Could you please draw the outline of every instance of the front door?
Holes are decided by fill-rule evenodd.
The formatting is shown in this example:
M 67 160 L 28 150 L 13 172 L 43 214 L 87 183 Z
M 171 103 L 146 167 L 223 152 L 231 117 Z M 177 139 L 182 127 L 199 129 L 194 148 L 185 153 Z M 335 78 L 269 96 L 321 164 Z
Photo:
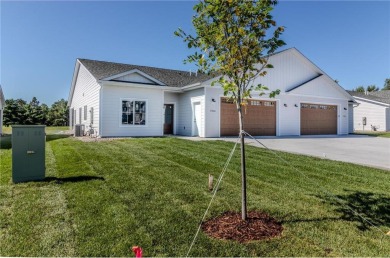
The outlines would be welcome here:
M 166 104 L 164 105 L 165 109 L 164 128 L 164 134 L 173 134 L 174 116 L 174 105 L 172 104 Z
M 192 136 L 199 136 L 200 131 L 201 119 L 201 106 L 200 102 L 198 102 L 193 104 L 193 108 L 194 112 L 193 117 L 193 123 Z

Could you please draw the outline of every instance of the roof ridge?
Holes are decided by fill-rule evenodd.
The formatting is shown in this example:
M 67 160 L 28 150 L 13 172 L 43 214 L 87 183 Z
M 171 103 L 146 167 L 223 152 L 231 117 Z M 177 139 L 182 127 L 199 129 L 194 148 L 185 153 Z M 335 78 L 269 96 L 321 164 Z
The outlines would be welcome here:
M 98 60 L 83 58 L 77 58 L 77 60 L 83 60 L 88 61 L 101 62 L 113 64 L 120 65 L 125 65 L 139 67 L 143 67 L 147 68 L 158 69 L 168 71 L 174 71 L 179 72 L 190 73 L 190 71 L 180 70 L 176 69 L 164 68 L 152 66 L 142 65 L 132 64 L 124 63 L 114 62 L 110 61 Z M 206 74 L 202 72 L 201 72 L 197 72 L 199 73 Z M 195 73 L 195 70 L 194 72 L 191 73 Z
M 114 64 L 125 65 L 142 67 L 149 68 L 165 70 L 170 71 L 174 71 L 181 72 L 190 73 L 190 71 L 176 69 L 164 68 L 152 66 L 142 65 L 132 64 L 126 63 L 122 63 L 110 61 L 100 60 L 84 58 L 76 58 L 76 59 L 81 61 L 82 60 L 98 62 L 102 62 Z M 295 47 L 291 47 L 266 55 L 264 56 L 267 57 L 268 57 L 279 54 L 283 52 L 288 51 L 293 49 L 297 49 Z M 203 72 L 199 72 L 197 73 L 205 74 L 207 74 Z M 195 73 L 196 73 L 196 71 L 192 72 Z

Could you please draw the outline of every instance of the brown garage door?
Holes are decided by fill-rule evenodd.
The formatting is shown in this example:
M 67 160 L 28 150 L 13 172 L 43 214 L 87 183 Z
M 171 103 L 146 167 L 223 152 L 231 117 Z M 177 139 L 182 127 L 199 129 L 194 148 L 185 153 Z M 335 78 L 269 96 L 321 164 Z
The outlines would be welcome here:
M 276 135 L 276 101 L 271 101 L 255 100 L 251 99 L 243 110 L 244 110 L 244 130 L 250 134 L 256 136 L 268 136 L 268 135 L 272 136 Z M 236 108 L 236 104 L 226 98 L 221 98 L 221 117 L 220 124 L 221 136 L 237 136 L 239 133 L 239 124 L 238 113 Z
M 308 103 L 301 103 L 301 135 L 309 135 L 332 134 L 337 134 L 337 106 L 333 105 L 314 104 Z

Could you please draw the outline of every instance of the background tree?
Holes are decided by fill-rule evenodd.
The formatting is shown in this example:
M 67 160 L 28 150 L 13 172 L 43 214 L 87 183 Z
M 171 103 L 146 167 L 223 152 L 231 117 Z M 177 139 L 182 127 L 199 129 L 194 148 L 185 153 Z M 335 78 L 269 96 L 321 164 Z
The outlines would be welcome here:
M 21 124 L 24 124 L 25 116 L 25 109 L 26 101 L 25 101 L 21 99 L 14 100 L 16 99 L 9 99 L 5 100 L 5 106 L 3 112 L 3 124 L 6 126 Z
M 365 91 L 365 90 L 364 86 L 358 86 L 357 88 L 352 91 L 360 92 L 364 93 Z
M 46 104 L 42 104 L 41 107 L 42 116 L 41 117 L 41 122 L 40 124 L 49 126 L 51 125 L 48 120 L 49 115 L 50 111 L 50 109 Z
M 386 78 L 388 79 L 385 79 L 385 82 L 383 87 L 382 90 L 390 90 L 390 78 Z
M 42 124 L 42 123 L 44 120 L 44 116 L 42 112 L 42 107 L 41 109 L 40 103 L 36 97 L 33 97 L 31 101 L 27 104 L 25 104 L 25 119 L 24 124 L 29 125 L 37 125 Z
M 67 103 L 68 102 L 63 99 L 60 100 L 53 103 L 50 109 L 49 116 L 49 123 L 54 126 L 64 126 L 68 125 L 69 112 L 69 108 L 67 107 Z
M 368 87 L 366 88 L 368 92 L 372 92 L 377 91 L 380 89 L 374 85 L 368 85 L 370 86 L 366 86 Z
M 68 125 L 68 121 L 69 109 L 67 106 L 67 102 L 63 99 L 55 102 L 50 109 L 46 104 L 41 104 L 35 96 L 29 103 L 21 99 L 13 100 L 15 99 L 7 99 L 5 102 L 3 122 L 4 125 L 7 126 L 18 124 L 19 125 L 45 125 L 64 126 Z
M 253 90 L 262 92 L 269 89 L 262 85 L 254 85 L 254 79 L 267 73 L 265 69 L 274 67 L 268 61 L 268 56 L 286 43 L 279 38 L 285 27 L 278 27 L 272 17 L 271 12 L 278 1 L 258 1 L 236 0 L 216 1 L 203 0 L 193 7 L 196 13 L 192 20 L 196 32 L 195 36 L 189 35 L 179 28 L 174 34 L 182 38 L 189 48 L 196 48 L 195 53 L 187 57 L 186 62 L 194 62 L 201 72 L 221 74 L 217 82 L 222 86 L 225 96 L 229 96 L 236 104 L 239 118 L 241 143 L 242 202 L 242 219 L 247 220 L 245 151 L 244 138 L 244 123 L 243 110 Z M 270 97 L 274 97 L 279 91 L 269 92 Z

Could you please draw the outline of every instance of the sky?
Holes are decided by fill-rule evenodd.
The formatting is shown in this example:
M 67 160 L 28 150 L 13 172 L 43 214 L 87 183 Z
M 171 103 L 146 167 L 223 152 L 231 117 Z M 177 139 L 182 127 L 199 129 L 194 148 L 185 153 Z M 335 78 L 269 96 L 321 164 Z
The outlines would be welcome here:
M 0 82 L 6 99 L 19 97 L 29 102 L 35 95 L 41 103 L 50 105 L 61 98 L 68 99 L 76 58 L 81 58 L 183 70 L 196 70 L 194 65 L 183 64 L 183 60 L 192 53 L 181 40 L 172 33 L 180 26 L 187 32 L 194 32 L 191 21 L 193 13 L 192 7 L 197 2 L 189 1 L 64 1 L 0 1 Z M 288 44 L 281 49 L 295 47 L 348 91 L 359 86 L 375 85 L 382 89 L 386 78 L 390 78 L 390 1 L 282 1 L 274 8 L 273 15 L 277 23 L 286 27 L 282 39 Z

